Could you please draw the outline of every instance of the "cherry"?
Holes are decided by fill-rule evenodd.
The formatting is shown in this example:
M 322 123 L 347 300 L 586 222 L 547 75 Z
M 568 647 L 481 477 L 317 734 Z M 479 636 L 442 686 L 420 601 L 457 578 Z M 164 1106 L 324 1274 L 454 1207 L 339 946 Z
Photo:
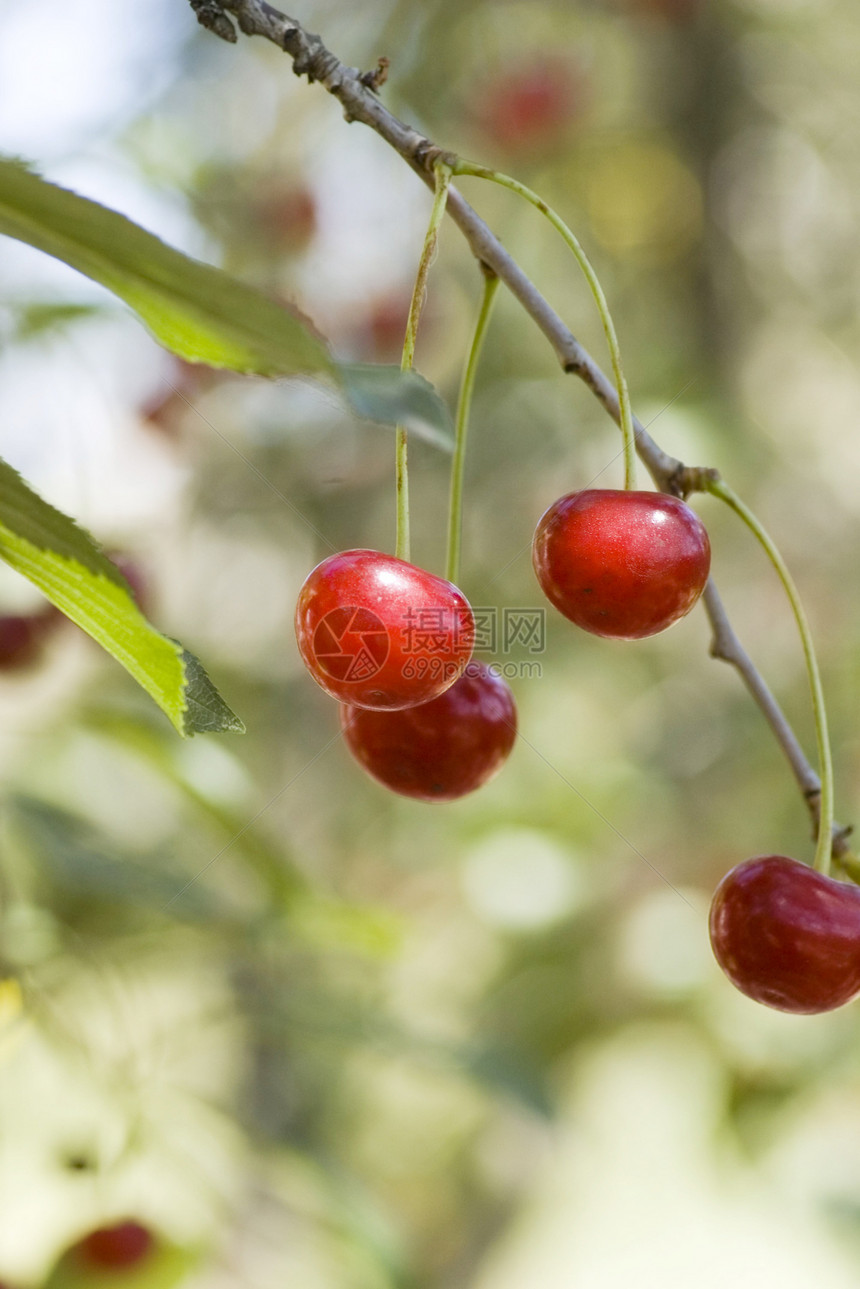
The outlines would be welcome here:
M 643 638 L 661 631 L 692 610 L 706 584 L 710 565 L 710 546 L 707 532 L 696 514 L 679 498 L 656 492 L 590 489 L 566 495 L 555 502 L 539 520 L 533 542 L 533 564 L 542 589 L 554 606 L 577 625 L 599 636 L 623 639 Z
M 392 288 L 384 293 L 363 302 L 349 329 L 348 342 L 358 355 L 368 361 L 384 363 L 400 362 L 411 301 L 411 290 L 409 286 Z M 422 311 L 421 330 L 422 344 L 433 334 L 435 321 L 432 300 Z
M 317 203 L 314 195 L 307 187 L 275 185 L 269 190 L 261 194 L 253 209 L 254 216 L 263 235 L 271 242 L 293 252 L 303 249 L 316 231 L 318 219 Z
M 9 615 L 0 615 L 0 671 L 19 671 L 34 665 L 41 658 L 46 641 L 63 622 L 63 616 L 52 604 L 31 614 Z
M 710 935 L 713 951 L 721 968 L 738 989 L 756 1001 L 781 1011 L 804 1014 L 828 1011 L 844 1005 L 860 993 L 860 888 L 831 878 L 795 860 L 775 854 L 748 859 L 731 870 L 717 887 L 710 910 Z
M 367 311 L 365 346 L 377 361 L 392 361 L 399 358 L 402 352 L 411 299 L 410 294 L 398 292 L 382 296 L 372 303 Z
M 300 590 L 296 612 L 296 634 L 301 655 L 312 676 L 330 695 L 354 707 L 396 711 L 432 700 L 453 684 L 470 660 L 476 627 L 469 604 L 456 586 L 401 559 L 372 550 L 360 549 L 339 553 L 324 560 L 310 574 Z
M 451 687 L 432 701 L 400 711 L 374 711 L 345 706 L 341 710 L 341 725 L 349 750 L 373 778 L 397 793 L 430 802 L 454 800 L 479 788 L 498 772 L 510 753 L 516 738 L 517 718 L 515 701 L 507 683 L 483 663 L 473 661 Z
M 76 1245 L 73 1251 L 75 1259 L 92 1268 L 116 1270 L 126 1269 L 139 1265 L 155 1248 L 155 1238 L 148 1228 L 133 1220 L 126 1220 L 115 1225 L 98 1229 L 90 1233 Z
M 583 87 L 575 69 L 563 59 L 542 56 L 529 62 L 511 67 L 492 84 L 483 89 L 478 113 L 481 126 L 488 137 L 510 150 L 525 150 L 556 144 L 567 126 L 580 112 L 582 107 Z

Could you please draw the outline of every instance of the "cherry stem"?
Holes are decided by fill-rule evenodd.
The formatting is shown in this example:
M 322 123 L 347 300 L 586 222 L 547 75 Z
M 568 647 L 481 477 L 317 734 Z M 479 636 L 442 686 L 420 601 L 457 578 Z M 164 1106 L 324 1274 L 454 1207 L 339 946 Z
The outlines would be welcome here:
M 454 452 L 452 462 L 450 484 L 449 521 L 446 578 L 457 584 L 460 568 L 462 525 L 462 504 L 466 449 L 471 406 L 477 368 L 500 278 L 490 269 L 481 264 L 484 284 L 480 307 L 462 376 L 456 414 Z
M 444 217 L 452 172 L 450 166 L 440 161 L 434 165 L 435 185 L 433 205 L 415 280 L 406 327 L 401 362 L 401 371 L 412 370 L 419 322 L 425 299 L 427 278 L 437 242 L 438 231 Z M 405 425 L 398 424 L 396 428 L 396 539 L 395 554 L 399 559 L 410 560 L 410 539 L 407 431 Z
M 821 786 L 817 841 L 814 866 L 821 873 L 829 875 L 833 845 L 833 823 L 834 801 L 833 769 L 824 698 L 820 675 L 810 628 L 796 586 L 780 553 L 769 535 L 752 512 L 720 478 L 707 481 L 707 490 L 727 504 L 744 522 L 756 536 L 777 573 L 791 605 L 800 635 L 811 691 L 818 750 Z
M 598 309 L 609 349 L 618 398 L 620 427 L 623 438 L 625 489 L 634 490 L 636 485 L 636 460 L 634 428 L 628 388 L 623 372 L 617 335 L 606 298 L 596 273 L 574 233 L 562 219 L 537 193 L 518 181 L 502 173 L 458 158 L 453 164 L 453 173 L 489 180 L 509 189 L 526 199 L 544 215 L 561 235 L 576 259 L 587 281 Z

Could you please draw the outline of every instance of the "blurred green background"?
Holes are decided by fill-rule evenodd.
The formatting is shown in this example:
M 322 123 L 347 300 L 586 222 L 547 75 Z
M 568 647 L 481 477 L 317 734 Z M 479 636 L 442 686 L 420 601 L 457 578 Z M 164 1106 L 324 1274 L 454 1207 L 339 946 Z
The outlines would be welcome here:
M 0 453 L 139 570 L 152 620 L 198 653 L 249 733 L 182 742 L 122 671 L 73 627 L 55 623 L 36 659 L 0 670 L 0 1282 L 17 1287 L 73 1284 L 65 1250 L 86 1231 L 131 1216 L 158 1234 L 158 1255 L 107 1283 L 222 1289 L 568 1289 L 855 1286 L 860 1268 L 860 1053 L 854 1008 L 811 1020 L 770 1013 L 736 994 L 711 959 L 705 926 L 711 890 L 729 866 L 757 852 L 812 856 L 808 816 L 778 749 L 735 674 L 708 658 L 709 628 L 700 609 L 665 635 L 633 645 L 592 639 L 548 611 L 545 652 L 500 651 L 518 701 L 521 738 L 504 772 L 479 794 L 442 807 L 395 798 L 366 778 L 340 743 L 336 710 L 303 670 L 293 639 L 292 606 L 307 571 L 334 548 L 393 546 L 393 436 L 350 417 L 330 391 L 307 381 L 271 383 L 176 364 L 99 288 L 24 246 L 0 242 Z M 521 177 L 564 213 L 594 260 L 615 315 L 635 410 L 664 448 L 690 463 L 717 465 L 775 535 L 799 584 L 818 639 L 833 732 L 839 820 L 856 818 L 860 343 L 860 17 L 850 0 L 496 0 L 367 0 L 359 6 L 304 0 L 295 14 L 350 66 L 392 59 L 383 101 L 443 146 Z M 198 28 L 186 0 L 46 0 L 36 8 L 0 0 L 0 148 L 304 310 L 345 358 L 396 362 L 430 197 L 405 165 L 262 41 L 226 46 Z M 478 378 L 468 472 L 462 587 L 476 606 L 540 608 L 528 552 L 536 518 L 564 491 L 622 484 L 619 434 L 584 386 L 561 374 L 542 335 L 502 291 Z M 696 499 L 714 544 L 714 572 L 738 630 L 813 755 L 808 688 L 794 628 L 777 583 L 747 533 L 709 497 Z M 575 332 L 606 368 L 600 324 L 577 268 L 547 224 L 509 194 L 465 180 L 463 189 Z M 453 404 L 481 280 L 456 228 L 446 227 L 432 272 L 417 364 Z M 448 460 L 416 440 L 411 452 L 413 559 L 443 570 Z M 5 576 L 0 607 L 7 616 L 38 609 L 37 595 Z

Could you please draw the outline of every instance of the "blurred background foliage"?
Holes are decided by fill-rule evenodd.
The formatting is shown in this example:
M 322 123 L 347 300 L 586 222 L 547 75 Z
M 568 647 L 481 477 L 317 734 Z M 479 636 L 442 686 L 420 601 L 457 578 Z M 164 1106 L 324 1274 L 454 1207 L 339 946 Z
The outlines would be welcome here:
M 333 705 L 303 672 L 293 640 L 292 605 L 307 571 L 334 548 L 393 546 L 393 445 L 389 432 L 352 420 L 329 392 L 307 381 L 269 383 L 176 364 L 102 290 L 23 245 L 0 243 L 0 453 L 136 570 L 153 621 L 198 653 L 249 733 L 182 743 L 118 667 L 10 576 L 1 583 L 0 662 L 0 1280 L 11 1286 L 77 1285 L 66 1250 L 90 1229 L 132 1217 L 157 1235 L 157 1256 L 103 1284 L 389 1289 L 542 1289 L 748 1285 L 832 1289 L 856 1284 L 860 1257 L 860 1059 L 855 1008 L 812 1020 L 771 1014 L 735 994 L 710 959 L 705 926 L 710 891 L 730 865 L 758 852 L 812 856 L 808 817 L 779 751 L 734 674 L 708 659 L 708 627 L 700 610 L 664 636 L 633 645 L 594 640 L 550 613 L 545 652 L 496 654 L 513 671 L 522 737 L 502 775 L 474 797 L 436 808 L 385 795 L 346 755 Z M 368 0 L 359 6 L 304 0 L 296 15 L 350 65 L 392 59 L 385 103 L 442 145 L 520 176 L 563 212 L 593 257 L 615 314 L 635 408 L 662 445 L 687 462 L 717 465 L 774 533 L 799 583 L 819 641 L 833 729 L 839 820 L 856 818 L 860 498 L 859 15 L 849 0 L 501 0 Z M 36 8 L 0 0 L 0 146 L 193 253 L 301 306 L 344 358 L 396 361 L 430 196 L 405 165 L 262 42 L 226 46 L 198 29 L 185 0 L 46 0 Z M 618 433 L 583 386 L 562 376 L 542 336 L 502 292 L 479 376 L 470 453 L 462 587 L 476 606 L 539 607 L 528 550 L 536 518 L 563 491 L 622 481 Z M 813 754 L 812 726 L 800 649 L 778 586 L 745 532 L 707 497 L 693 501 L 711 531 L 715 573 L 737 628 Z M 469 183 L 468 194 L 580 338 L 603 361 L 600 325 L 576 268 L 549 227 L 507 193 Z M 435 263 L 417 359 L 452 402 L 481 283 L 454 227 L 447 228 Z M 448 461 L 419 441 L 412 450 L 413 558 L 442 570 Z M 22 652 L 3 623 L 35 616 L 42 625 Z

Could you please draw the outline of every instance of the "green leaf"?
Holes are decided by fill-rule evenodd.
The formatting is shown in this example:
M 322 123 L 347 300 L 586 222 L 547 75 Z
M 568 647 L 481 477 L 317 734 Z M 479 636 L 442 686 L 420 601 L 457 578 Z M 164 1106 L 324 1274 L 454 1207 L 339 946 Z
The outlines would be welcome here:
M 15 337 L 18 341 L 30 340 L 80 320 L 97 316 L 103 311 L 99 306 L 69 303 L 33 303 L 19 310 L 16 318 Z
M 161 344 L 186 360 L 267 376 L 289 376 L 316 371 L 332 375 L 359 416 L 390 425 L 403 424 L 437 446 L 450 451 L 454 442 L 450 415 L 442 399 L 427 380 L 414 371 L 403 373 L 396 365 L 336 364 L 326 345 L 306 318 L 215 268 L 184 255 L 118 213 L 41 178 L 20 161 L 0 158 L 0 232 L 40 249 L 100 283 L 131 306 Z M 67 318 L 77 306 L 66 306 Z
M 187 360 L 275 377 L 316 370 L 330 371 L 334 365 L 325 343 L 314 332 L 308 320 L 217 269 L 186 256 L 116 212 L 42 179 L 18 160 L 0 159 L 0 231 L 54 256 L 109 289 L 132 307 L 160 343 Z
M 140 611 L 122 574 L 101 552 L 90 535 L 72 520 L 37 496 L 10 465 L 0 459 L 0 557 L 37 586 L 46 597 L 114 656 L 155 700 L 181 734 L 189 736 L 199 732 L 241 731 L 245 728 L 216 691 L 198 660 L 177 642 L 157 632 Z
M 337 374 L 346 395 L 358 415 L 367 419 L 391 425 L 402 424 L 436 446 L 450 452 L 454 444 L 452 419 L 446 405 L 430 382 L 415 371 L 402 372 L 399 367 L 391 365 L 344 364 L 339 366 Z
M 81 902 L 90 910 L 94 903 L 131 906 L 191 922 L 237 924 L 237 914 L 203 883 L 191 880 L 182 871 L 166 865 L 163 856 L 156 854 L 130 854 L 99 834 L 89 822 L 74 814 L 36 798 L 15 794 L 9 801 L 13 826 L 58 890 L 65 908 L 71 902 Z

